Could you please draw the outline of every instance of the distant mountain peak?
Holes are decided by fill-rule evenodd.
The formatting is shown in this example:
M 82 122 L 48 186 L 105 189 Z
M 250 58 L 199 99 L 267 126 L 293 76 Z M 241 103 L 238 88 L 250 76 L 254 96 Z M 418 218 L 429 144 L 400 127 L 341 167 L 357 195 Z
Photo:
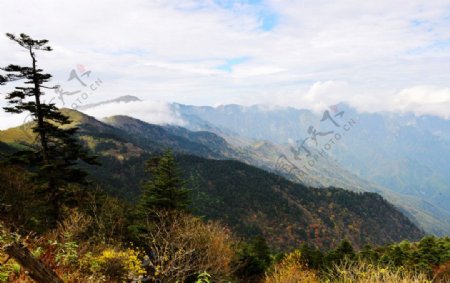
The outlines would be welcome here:
M 129 95 L 124 95 L 126 96 L 122 96 L 109 100 L 107 100 L 96 103 L 89 104 L 82 106 L 78 107 L 77 111 L 78 110 L 82 111 L 85 110 L 92 108 L 109 104 L 122 103 L 128 103 L 133 102 L 142 101 L 141 99 L 135 96 Z
M 129 102 L 138 101 L 142 101 L 141 99 L 135 96 L 129 95 L 124 95 L 126 96 L 121 96 L 115 99 L 115 100 L 123 102 Z

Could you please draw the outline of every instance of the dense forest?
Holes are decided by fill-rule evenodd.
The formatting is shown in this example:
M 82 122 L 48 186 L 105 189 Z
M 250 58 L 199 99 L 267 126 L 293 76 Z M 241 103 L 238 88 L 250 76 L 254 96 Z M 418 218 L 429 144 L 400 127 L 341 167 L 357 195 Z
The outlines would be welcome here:
M 0 174 L 3 181 L 0 185 L 2 193 L 2 234 L 0 240 L 3 247 L 18 241 L 24 243 L 34 256 L 53 269 L 65 282 L 120 282 L 124 280 L 139 282 L 139 278 L 160 279 L 164 282 L 175 282 L 175 278 L 189 282 L 268 282 L 316 282 L 323 281 L 340 282 L 346 278 L 354 278 L 354 282 L 364 282 L 368 278 L 379 278 L 369 282 L 397 282 L 398 278 L 406 278 L 407 282 L 423 282 L 428 278 L 445 278 L 448 274 L 448 262 L 450 258 L 450 238 L 426 237 L 417 242 L 403 241 L 399 243 L 382 246 L 376 245 L 366 245 L 358 249 L 345 239 L 332 249 L 319 248 L 314 241 L 300 244 L 283 252 L 269 248 L 270 240 L 263 237 L 239 237 L 219 222 L 203 220 L 192 215 L 182 204 L 189 204 L 185 189 L 181 191 L 180 197 L 167 198 L 166 191 L 154 192 L 157 177 L 144 186 L 142 198 L 136 205 L 108 195 L 93 184 L 88 193 L 75 185 L 67 196 L 63 211 L 63 219 L 54 228 L 48 226 L 46 208 L 48 204 L 36 197 L 36 186 L 26 178 L 26 171 L 17 167 L 3 166 Z M 0 266 L 0 279 L 4 282 L 23 282 L 29 280 L 25 269 L 12 259 Z M 152 214 L 143 222 L 142 212 L 144 207 L 151 207 Z M 182 206 L 174 210 L 165 210 L 166 206 L 177 206 L 176 202 Z M 184 183 L 180 177 L 176 182 Z M 3 259 L 8 256 L 3 251 Z M 162 170 L 166 165 L 159 165 Z
M 235 160 L 204 158 L 217 151 L 193 141 L 200 139 L 197 135 L 188 143 L 183 136 L 178 136 L 159 126 L 145 125 L 145 135 L 134 135 L 96 120 L 79 112 L 64 110 L 71 119 L 78 122 L 79 138 L 97 157 L 102 166 L 81 166 L 91 173 L 91 180 L 113 195 L 133 203 L 138 199 L 142 181 L 147 177 L 144 169 L 146 160 L 163 152 L 165 147 L 172 147 L 187 185 L 192 191 L 191 210 L 195 215 L 220 221 L 230 226 L 237 235 L 246 237 L 263 236 L 267 238 L 274 249 L 283 250 L 294 247 L 304 241 L 313 241 L 316 245 L 326 248 L 335 247 L 341 240 L 348 239 L 358 248 L 368 243 L 385 244 L 405 239 L 416 240 L 423 236 L 422 232 L 398 210 L 375 193 L 358 193 L 336 188 L 313 188 L 287 181 L 279 176 Z M 0 140 L 16 144 L 24 141 L 23 132 L 16 128 L 0 132 Z M 213 136 L 205 141 L 218 142 L 217 138 Z M 14 140 L 5 138 L 15 136 Z M 201 140 L 206 138 L 202 133 Z

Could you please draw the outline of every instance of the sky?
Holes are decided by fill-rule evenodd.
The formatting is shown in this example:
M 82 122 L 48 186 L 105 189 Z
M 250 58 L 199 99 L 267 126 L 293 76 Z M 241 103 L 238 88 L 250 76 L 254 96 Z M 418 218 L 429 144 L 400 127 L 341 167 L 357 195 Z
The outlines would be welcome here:
M 40 0 L 0 0 L 0 32 L 18 34 L 23 32 L 37 39 L 48 39 L 54 51 L 38 53 L 38 66 L 55 76 L 53 81 L 67 96 L 48 91 L 47 99 L 62 107 L 74 107 L 127 95 L 134 95 L 143 100 L 141 112 L 159 110 L 162 118 L 169 102 L 214 106 L 233 103 L 245 105 L 264 104 L 321 110 L 329 105 L 345 102 L 361 111 L 375 112 L 379 111 L 412 112 L 418 115 L 435 115 L 446 118 L 450 117 L 450 1 L 430 0 L 389 1 L 257 0 L 152 0 L 98 0 L 94 1 Z M 11 64 L 30 64 L 26 52 L 8 38 L 0 36 L 0 66 Z M 0 111 L 0 130 L 22 122 L 26 117 L 17 117 Z M 6 106 L 3 98 L 9 87 L 0 87 L 0 106 Z M 128 111 L 135 112 L 137 107 L 133 105 Z

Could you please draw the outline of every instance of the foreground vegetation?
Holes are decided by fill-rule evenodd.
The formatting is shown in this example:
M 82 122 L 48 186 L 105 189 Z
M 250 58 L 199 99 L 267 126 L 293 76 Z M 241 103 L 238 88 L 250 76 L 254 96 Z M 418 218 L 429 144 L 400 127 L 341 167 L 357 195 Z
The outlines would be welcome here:
M 62 219 L 55 228 L 48 227 L 48 222 L 42 219 L 45 203 L 35 198 L 35 185 L 24 177 L 23 169 L 3 166 L 0 170 L 2 199 L 2 231 L 0 242 L 1 247 L 17 241 L 24 243 L 34 256 L 56 271 L 65 282 L 138 282 L 142 279 L 150 279 L 145 282 L 195 282 L 426 282 L 433 279 L 439 283 L 449 276 L 450 238 L 426 237 L 419 242 L 404 242 L 380 247 L 367 246 L 356 252 L 349 242 L 345 241 L 335 248 L 326 252 L 305 243 L 291 252 L 281 253 L 272 251 L 263 238 L 239 239 L 227 228 L 217 222 L 203 220 L 182 209 L 174 210 L 159 208 L 148 210 L 149 214 L 143 217 L 141 204 L 129 204 L 94 189 L 89 193 L 80 193 L 79 188 L 73 187 L 71 201 L 64 206 Z M 26 269 L 17 264 L 12 258 L 0 266 L 0 282 L 32 282 L 26 273 Z M 0 253 L 0 258 L 7 259 L 6 253 Z

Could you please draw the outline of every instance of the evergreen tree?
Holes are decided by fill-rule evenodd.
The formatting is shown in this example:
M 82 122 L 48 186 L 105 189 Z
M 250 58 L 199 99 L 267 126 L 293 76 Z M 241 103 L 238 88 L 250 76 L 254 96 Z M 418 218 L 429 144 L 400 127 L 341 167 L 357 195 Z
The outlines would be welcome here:
M 359 253 L 358 255 L 360 259 L 373 263 L 378 261 L 379 260 L 379 256 L 378 254 L 373 248 L 370 244 L 366 244 Z
M 322 267 L 323 263 L 323 257 L 324 257 L 320 249 L 313 247 L 306 243 L 304 243 L 300 246 L 299 251 L 300 249 L 302 259 L 307 266 L 314 269 L 318 269 Z
M 54 224 L 60 217 L 60 209 L 63 204 L 67 187 L 69 183 L 85 184 L 87 174 L 76 166 L 80 160 L 90 164 L 97 164 L 94 158 L 88 155 L 86 150 L 79 144 L 75 136 L 77 128 L 68 126 L 71 122 L 69 118 L 61 113 L 54 103 L 45 103 L 42 98 L 45 93 L 43 89 L 55 89 L 44 84 L 49 82 L 52 76 L 43 72 L 37 65 L 36 51 L 52 51 L 47 40 L 35 40 L 23 33 L 18 37 L 7 33 L 7 37 L 18 44 L 27 51 L 31 61 L 31 67 L 12 64 L 0 69 L 6 72 L 5 76 L 0 76 L 0 84 L 16 81 L 24 80 L 24 85 L 15 87 L 13 91 L 7 94 L 8 106 L 3 108 L 6 112 L 18 114 L 27 113 L 33 120 L 32 132 L 36 135 L 38 142 L 34 144 L 27 144 L 27 149 L 17 151 L 8 160 L 13 163 L 20 163 L 28 169 L 35 182 L 39 185 L 41 196 L 47 199 L 49 206 L 49 218 L 50 224 Z
M 167 150 L 162 156 L 153 158 L 147 162 L 147 172 L 150 173 L 150 180 L 143 185 L 138 207 L 141 214 L 146 215 L 157 209 L 178 210 L 187 210 L 189 203 L 189 189 L 185 188 L 185 182 L 182 178 L 171 150 Z
M 436 265 L 439 263 L 440 255 L 442 251 L 440 250 L 435 237 L 433 236 L 427 236 L 422 239 L 419 243 L 419 251 L 421 255 L 421 260 L 426 263 L 430 265 Z
M 326 255 L 325 259 L 326 265 L 330 266 L 334 263 L 340 263 L 344 261 L 345 260 L 349 260 L 351 261 L 355 259 L 355 252 L 351 244 L 348 240 L 342 240 L 336 249 L 332 250 Z
M 264 274 L 272 263 L 271 252 L 269 247 L 264 237 L 258 236 L 247 243 L 243 243 L 238 253 L 238 258 L 236 274 L 240 277 L 247 278 L 249 282 L 254 281 L 259 281 L 255 279 Z
M 338 247 L 336 249 L 336 253 L 342 258 L 354 259 L 355 255 L 355 252 L 353 247 L 349 241 L 345 239 L 346 240 L 342 240 Z
M 397 244 L 396 246 L 394 246 L 390 252 L 390 256 L 391 262 L 394 266 L 400 266 L 404 264 L 404 262 L 407 258 L 407 256 Z

